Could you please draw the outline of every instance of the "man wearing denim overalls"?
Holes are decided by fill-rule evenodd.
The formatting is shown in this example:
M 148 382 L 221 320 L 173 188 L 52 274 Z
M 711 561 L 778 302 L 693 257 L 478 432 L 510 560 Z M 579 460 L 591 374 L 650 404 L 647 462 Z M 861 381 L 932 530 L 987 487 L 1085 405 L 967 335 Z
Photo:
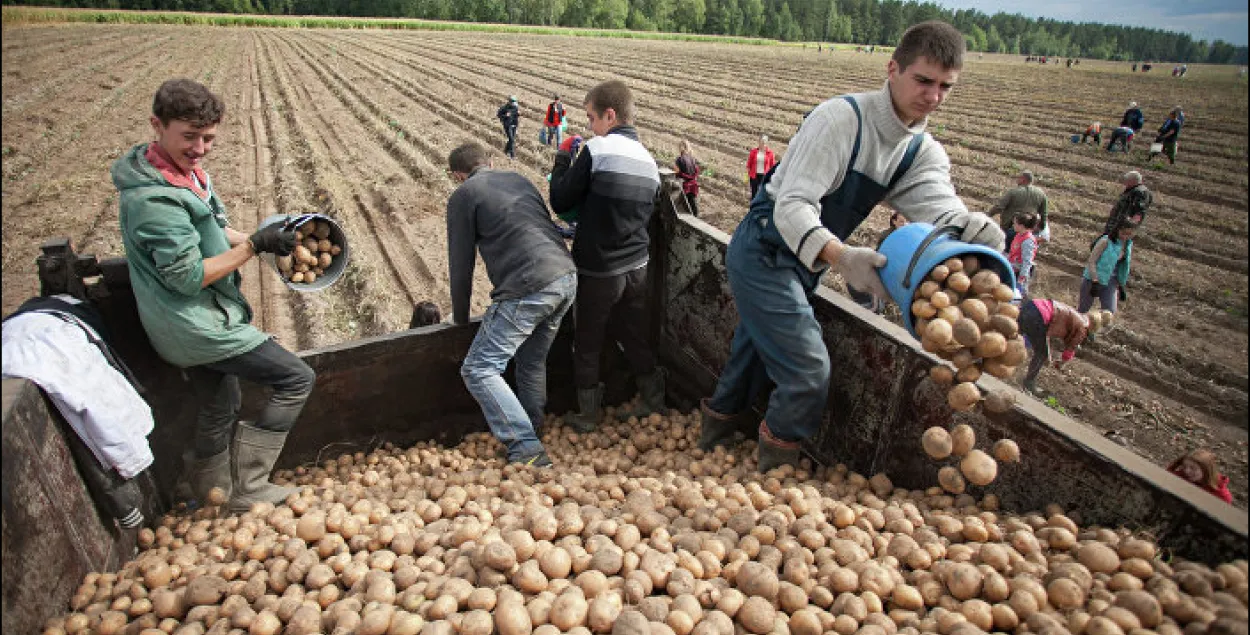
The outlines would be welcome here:
M 758 429 L 758 469 L 762 474 L 784 464 L 798 464 L 800 443 L 817 432 L 827 400 L 831 362 L 809 299 L 827 269 L 840 273 L 850 287 L 888 298 L 877 269 L 885 265 L 886 257 L 869 248 L 848 246 L 843 242 L 880 201 L 886 201 L 909 220 L 960 228 L 962 241 L 983 244 L 1001 252 L 1005 241 L 1001 229 L 986 214 L 969 212 L 950 183 L 950 161 L 940 144 L 924 131 L 928 116 L 939 107 L 959 77 L 965 45 L 963 35 L 949 24 L 933 20 L 908 28 L 888 65 L 888 80 L 881 90 L 832 98 L 814 109 L 791 140 L 784 158 L 765 180 L 729 244 L 726 261 L 729 282 L 740 316 L 727 362 L 712 398 L 703 400 L 700 447 L 706 451 L 734 442 L 734 433 L 749 415 L 749 405 L 768 379 L 777 384 Z

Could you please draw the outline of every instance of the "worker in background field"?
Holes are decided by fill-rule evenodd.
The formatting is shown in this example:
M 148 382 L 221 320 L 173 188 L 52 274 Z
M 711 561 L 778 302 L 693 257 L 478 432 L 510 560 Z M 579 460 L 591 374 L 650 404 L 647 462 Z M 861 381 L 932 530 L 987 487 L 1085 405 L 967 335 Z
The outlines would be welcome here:
M 991 208 L 987 214 L 991 217 L 998 216 L 1000 228 L 1004 231 L 1005 243 L 1009 246 L 1014 236 L 1013 221 L 1014 217 L 1020 214 L 1029 213 L 1036 214 L 1044 223 L 1047 217 L 1049 204 L 1047 196 L 1043 190 L 1034 184 L 1034 174 L 1028 170 L 1024 170 L 1017 176 L 1017 186 L 1005 192 L 999 200 Z
M 561 130 L 565 115 L 564 107 L 558 94 L 554 94 L 552 102 L 548 105 L 544 119 L 544 125 L 547 131 L 546 140 L 547 145 L 559 148 L 561 141 Z
M 1091 250 L 1101 236 L 1110 235 L 1123 221 L 1130 220 L 1137 225 L 1144 223 L 1144 218 L 1153 202 L 1153 194 L 1145 185 L 1141 173 L 1135 170 L 1124 173 L 1118 181 L 1124 188 L 1112 209 L 1105 224 L 1103 232 L 1090 243 Z
M 817 433 L 827 402 L 831 361 L 810 301 L 827 269 L 839 273 L 850 287 L 888 298 L 878 271 L 887 258 L 871 248 L 847 246 L 844 242 L 878 202 L 886 201 L 909 220 L 957 228 L 959 239 L 1003 249 L 1003 232 L 986 214 L 969 212 L 951 185 L 949 160 L 942 146 L 924 131 L 928 115 L 936 111 L 959 78 L 965 47 L 964 35 L 947 23 L 932 20 L 908 28 L 887 66 L 888 78 L 880 90 L 832 98 L 816 107 L 803 123 L 780 163 L 764 180 L 748 212 L 732 236 L 726 256 L 728 280 L 740 316 L 728 358 L 713 396 L 701 402 L 702 428 L 699 444 L 705 451 L 733 441 L 735 431 L 749 420 L 748 406 L 767 378 L 776 384 L 764 419 L 758 426 L 758 469 L 762 472 L 799 461 L 799 443 Z
M 776 158 L 774 152 L 769 148 L 767 135 L 760 135 L 759 145 L 751 150 L 748 157 L 747 168 L 751 194 L 751 198 L 754 198 L 764 177 L 776 165 Z
M 517 97 L 514 95 L 509 97 L 509 101 L 507 102 L 498 109 L 496 115 L 500 121 L 506 136 L 505 152 L 511 161 L 515 158 L 515 147 L 517 131 L 519 124 L 519 107 Z
M 647 288 L 649 244 L 648 226 L 661 180 L 655 160 L 639 140 L 634 124 L 635 104 L 631 90 L 618 79 L 597 84 L 587 94 L 583 102 L 593 136 L 575 157 L 562 149 L 555 157 L 550 185 L 550 199 L 553 210 L 562 217 L 577 208 L 577 228 L 572 250 L 578 273 L 578 294 L 575 311 L 574 370 L 579 410 L 565 419 L 577 431 L 595 430 L 602 417 L 603 386 L 600 382 L 600 357 L 607 336 L 619 343 L 634 373 L 641 398 L 640 406 L 621 415 L 642 417 L 664 409 L 665 385 L 649 336 L 650 315 Z
M 199 410 L 194 438 L 195 457 L 189 477 L 193 495 L 202 502 L 214 486 L 226 492 L 230 512 L 241 512 L 258 502 L 280 503 L 297 489 L 272 484 L 267 480 L 289 433 L 312 391 L 315 375 L 308 365 L 251 324 L 252 310 L 240 290 L 239 268 L 259 253 L 290 254 L 296 245 L 295 232 L 275 224 L 248 235 L 229 227 L 226 210 L 200 163 L 212 149 L 225 104 L 202 84 L 186 79 L 164 81 L 155 94 L 150 122 L 157 140 L 133 147 L 111 166 L 112 179 L 120 194 L 120 228 L 140 319 L 156 352 L 166 361 L 185 370 Z M 240 378 L 272 388 L 268 401 L 256 422 L 236 421 L 240 405 Z
M 690 142 L 683 139 L 680 146 L 680 152 L 675 160 L 674 167 L 676 174 L 681 181 L 683 194 L 693 215 L 697 217 L 699 213 L 697 203 L 699 188 L 698 178 L 701 170 L 695 157 Z
M 1167 467 L 1168 471 L 1214 495 L 1228 504 L 1232 502 L 1232 496 L 1228 488 L 1229 478 L 1220 473 L 1215 455 L 1208 449 L 1198 449 L 1176 459 Z
M 1162 152 L 1168 159 L 1170 164 L 1174 164 L 1177 151 L 1178 137 L 1182 127 L 1179 108 L 1172 110 L 1161 127 L 1155 139 L 1155 143 L 1162 143 Z M 1158 153 L 1151 153 L 1147 160 L 1153 160 Z
M 1032 357 L 1022 386 L 1031 393 L 1037 394 L 1036 377 L 1050 359 L 1049 337 L 1062 340 L 1064 345 L 1061 357 L 1054 365 L 1058 369 L 1074 358 L 1076 350 L 1098 327 L 1098 323 L 1090 320 L 1087 314 L 1080 313 L 1066 304 L 1055 300 L 1026 298 L 1021 306 L 1018 321 L 1020 332 L 1027 346 L 1032 349 Z
M 467 388 L 479 403 L 491 431 L 506 447 L 508 461 L 543 468 L 553 465 L 535 431 L 543 420 L 546 399 L 546 359 L 564 316 L 573 304 L 578 284 L 575 265 L 539 191 L 526 177 L 511 171 L 493 170 L 485 147 L 469 141 L 453 150 L 448 159 L 450 176 L 460 184 L 447 202 L 449 269 L 454 323 L 468 323 L 476 254 L 480 254 L 492 286 L 491 300 L 460 370 Z M 510 361 L 516 363 L 515 392 L 502 377 Z
M 1078 311 L 1084 313 L 1090 309 L 1095 299 L 1099 300 L 1101 308 L 1116 314 L 1119 300 L 1126 297 L 1124 286 L 1129 279 L 1131 265 L 1132 241 L 1137 224 L 1131 220 L 1125 220 L 1107 235 L 1100 236 L 1093 247 L 1082 275 L 1082 281 L 1079 292 Z
M 1017 214 L 1013 220 L 1013 228 L 1012 237 L 1007 251 L 1009 263 L 1012 267 L 1016 280 L 1016 285 L 1022 296 L 1027 296 L 1036 254 L 1038 246 L 1038 242 L 1032 231 L 1039 224 L 1039 216 L 1030 212 L 1026 212 L 1021 214 Z
M 1127 127 L 1132 129 L 1134 134 L 1138 133 L 1143 128 L 1145 119 L 1142 112 L 1135 101 L 1130 101 L 1119 125 L 1123 127 Z
M 1101 139 L 1102 123 L 1095 121 L 1081 134 L 1081 144 L 1087 143 L 1088 139 L 1092 138 L 1094 142 L 1095 146 L 1101 146 Z

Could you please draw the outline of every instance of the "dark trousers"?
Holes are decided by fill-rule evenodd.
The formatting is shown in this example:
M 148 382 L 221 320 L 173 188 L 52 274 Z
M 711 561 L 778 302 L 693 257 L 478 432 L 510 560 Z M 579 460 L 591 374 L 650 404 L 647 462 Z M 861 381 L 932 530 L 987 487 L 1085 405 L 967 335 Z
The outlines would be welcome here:
M 749 179 L 751 194 L 751 198 L 754 199 L 759 188 L 763 180 L 765 175 L 762 174 L 755 177 Z
M 1101 145 L 1101 133 L 1092 133 L 1086 132 L 1082 134 L 1081 141 L 1082 143 L 1086 143 L 1088 138 L 1092 137 L 1094 141 L 1095 145 Z
M 579 390 L 596 387 L 600 380 L 600 360 L 606 336 L 619 343 L 634 375 L 645 375 L 655 371 L 656 359 L 649 337 L 649 318 L 647 296 L 647 266 L 629 272 L 609 277 L 593 277 L 579 274 L 575 307 L 574 364 L 575 383 Z
M 1047 334 L 1048 325 L 1044 322 L 1042 316 L 1033 301 L 1026 298 L 1022 304 L 1018 321 L 1020 331 L 1032 348 L 1033 354 L 1024 381 L 1025 386 L 1031 385 L 1042 368 L 1049 360 L 1049 344 Z
M 269 431 L 286 432 L 292 428 L 312 390 L 315 379 L 315 372 L 301 359 L 270 339 L 250 351 L 215 363 L 186 368 L 198 406 L 197 423 L 194 442 L 197 458 L 207 458 L 221 453 L 229 447 L 233 429 L 241 403 L 240 378 L 272 388 L 272 393 L 255 426 Z
M 699 214 L 697 200 L 698 194 L 684 193 L 684 196 L 690 208 L 692 214 L 697 217 Z
M 504 152 L 511 158 L 515 158 L 515 147 L 516 133 L 517 131 L 516 126 L 504 126 L 507 139 Z

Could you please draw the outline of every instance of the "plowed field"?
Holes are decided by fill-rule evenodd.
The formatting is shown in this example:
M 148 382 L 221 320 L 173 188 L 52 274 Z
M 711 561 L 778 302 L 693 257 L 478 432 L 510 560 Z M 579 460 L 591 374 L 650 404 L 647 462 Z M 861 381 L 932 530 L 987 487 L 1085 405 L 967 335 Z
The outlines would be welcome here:
M 746 209 L 745 157 L 760 133 L 769 134 L 779 155 L 805 112 L 828 96 L 879 88 L 884 80 L 885 56 L 796 48 L 487 34 L 97 25 L 6 27 L 3 34 L 3 309 L 6 314 L 37 290 L 34 262 L 42 239 L 69 235 L 80 252 L 121 255 L 116 196 L 107 165 L 132 145 L 151 138 L 148 116 L 153 92 L 163 79 L 184 75 L 205 83 L 225 97 L 228 113 L 207 166 L 237 228 L 248 231 L 267 215 L 319 210 L 338 218 L 353 241 L 353 264 L 343 282 L 320 294 L 291 293 L 255 261 L 244 270 L 246 292 L 256 305 L 258 324 L 292 348 L 308 348 L 405 328 L 414 303 L 429 298 L 449 312 L 444 207 L 454 184 L 444 173 L 446 154 L 461 141 L 475 139 L 503 149 L 495 109 L 510 93 L 520 97 L 523 119 L 516 162 L 497 157 L 496 165 L 518 170 L 544 189 L 552 154 L 535 139 L 551 91 L 566 96 L 572 130 L 585 133 L 585 118 L 576 108 L 587 87 L 607 78 L 623 77 L 637 92 L 641 138 L 663 164 L 671 164 L 680 139 L 691 139 L 704 169 L 700 205 L 704 218 L 730 233 Z M 1247 91 L 1232 67 L 1195 67 L 1180 81 L 1163 72 L 1130 73 L 1126 65 L 1085 61 L 1076 68 L 1023 63 L 1021 57 L 970 56 L 953 96 L 929 124 L 952 158 L 954 183 L 971 208 L 986 210 L 1022 168 L 1032 168 L 1051 197 L 1053 240 L 1042 255 L 1034 295 L 1075 303 L 1083 260 L 1119 191 L 1116 177 L 1127 169 L 1141 169 L 1157 199 L 1135 249 L 1131 289 L 1116 328 L 1088 347 L 1064 371 L 1044 370 L 1039 384 L 1053 395 L 1048 402 L 1162 464 L 1197 445 L 1214 447 L 1231 479 L 1238 505 L 1245 507 L 1247 484 Z M 1142 104 L 1148 129 L 1128 156 L 1070 143 L 1067 137 L 1096 119 L 1113 126 L 1131 98 Z M 1148 165 L 1144 149 L 1169 108 L 1178 103 L 1187 112 L 1178 165 Z M 889 213 L 879 208 L 851 240 L 873 245 Z M 480 266 L 474 291 L 475 314 L 488 303 L 489 284 Z

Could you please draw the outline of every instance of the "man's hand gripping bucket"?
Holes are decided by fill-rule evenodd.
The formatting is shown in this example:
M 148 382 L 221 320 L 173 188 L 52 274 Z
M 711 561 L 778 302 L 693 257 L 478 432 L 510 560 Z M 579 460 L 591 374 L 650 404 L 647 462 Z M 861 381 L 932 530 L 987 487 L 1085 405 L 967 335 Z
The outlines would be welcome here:
M 990 247 L 962 242 L 956 238 L 961 232 L 960 228 L 951 226 L 935 227 L 929 224 L 916 222 L 908 224 L 892 232 L 880 246 L 879 251 L 887 257 L 887 264 L 879 272 L 883 282 L 893 300 L 900 308 L 905 327 L 912 336 L 916 336 L 911 307 L 916 290 L 934 267 L 951 258 L 973 255 L 978 257 L 981 267 L 995 271 L 1002 282 L 1012 288 L 1018 302 L 1019 296 L 1012 267 L 1004 256 Z
M 283 228 L 294 230 L 310 220 L 325 222 L 329 225 L 330 231 L 328 238 L 330 242 L 340 247 L 340 253 L 332 259 L 330 266 L 311 283 L 292 282 L 280 270 L 273 254 L 262 254 L 261 259 L 269 264 L 288 288 L 300 292 L 320 291 L 334 284 L 341 278 L 347 267 L 350 256 L 350 248 L 346 235 L 336 221 L 326 215 L 313 213 L 294 216 L 282 214 L 272 215 L 260 223 L 258 230 L 275 224 L 282 224 Z

